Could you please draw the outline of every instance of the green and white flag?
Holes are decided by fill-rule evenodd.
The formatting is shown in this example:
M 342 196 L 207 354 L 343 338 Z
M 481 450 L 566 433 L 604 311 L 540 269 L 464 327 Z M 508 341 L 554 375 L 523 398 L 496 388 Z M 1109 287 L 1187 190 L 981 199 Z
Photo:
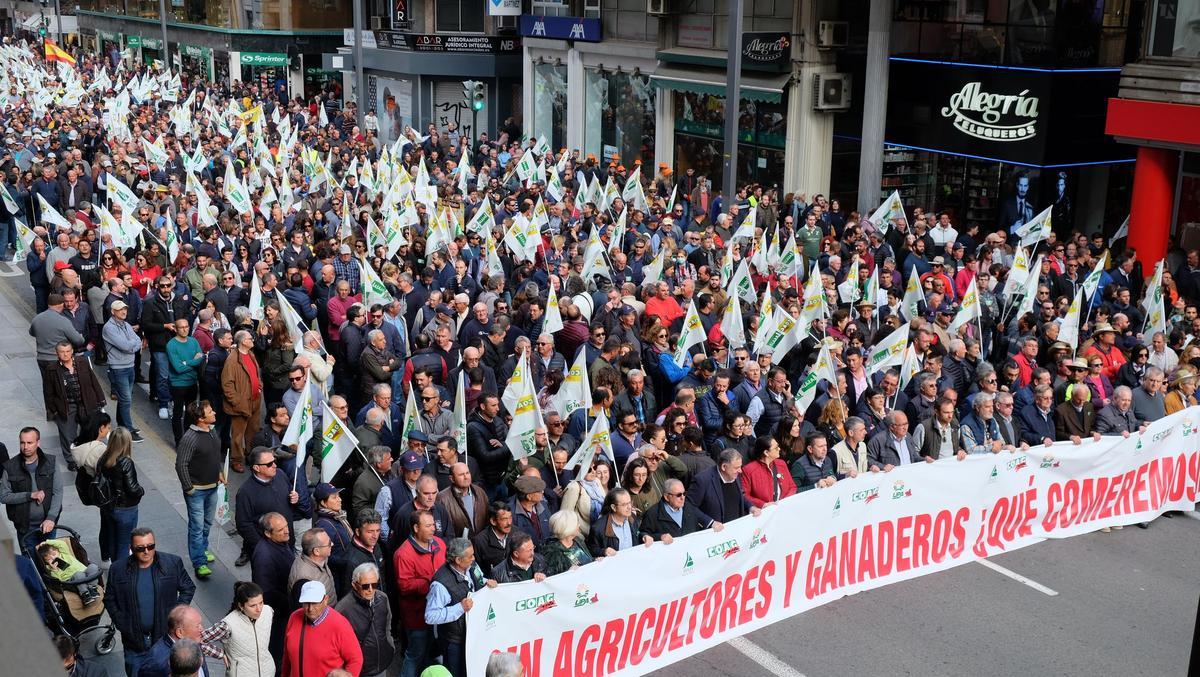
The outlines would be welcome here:
M 972 278 L 965 293 L 963 294 L 961 304 L 956 315 L 949 328 L 950 332 L 953 333 L 963 326 L 973 321 L 981 319 L 981 306 L 975 278 Z
M 694 301 L 689 301 L 688 308 L 674 353 L 674 361 L 679 367 L 683 368 L 690 347 L 705 341 L 707 337 L 701 320 L 695 306 Z
M 526 149 L 524 153 L 516 166 L 515 170 L 519 178 L 523 182 L 535 177 L 536 173 L 537 162 L 530 150 Z
M 227 163 L 226 167 L 225 182 L 225 193 L 231 204 L 240 214 L 253 214 L 253 205 L 246 189 L 238 178 L 234 170 L 232 161 Z
M 365 259 L 359 258 L 362 275 L 362 285 L 363 301 L 368 307 L 377 303 L 387 305 L 394 300 L 386 286 Z
M 1023 287 L 1029 275 L 1029 260 L 1027 250 L 1023 247 L 1017 247 L 1014 258 L 1014 263 L 1008 274 L 1006 281 L 1001 293 L 1006 297 L 1011 297 L 1023 292 Z
M 178 260 L 180 249 L 180 244 L 175 224 L 173 223 L 168 223 L 164 226 L 166 245 L 168 252 L 169 261 L 173 263 Z
M 759 301 L 748 266 L 748 259 L 742 258 L 726 290 L 731 296 L 735 296 L 752 306 L 757 305 Z
M 264 319 L 264 302 L 262 297 L 261 282 L 259 275 L 255 272 L 251 272 L 251 287 L 248 308 L 252 319 L 260 321 Z
M 510 398 L 504 405 L 513 418 L 504 442 L 515 460 L 531 456 L 536 449 L 535 431 L 545 428 L 530 371 L 529 355 L 527 351 L 519 361 L 522 366 L 518 367 L 505 392 L 505 398 Z
M 419 430 L 424 431 L 424 426 L 417 403 L 417 397 L 410 381 L 408 388 L 408 396 L 406 402 L 404 417 L 402 425 L 402 443 L 407 444 L 408 435 L 414 430 Z M 465 445 L 458 450 L 465 453 Z
M 759 309 L 758 324 L 754 339 L 753 352 L 757 354 L 765 345 L 766 340 L 774 330 L 775 312 L 774 302 L 771 294 L 767 293 L 762 296 L 760 308 Z M 803 322 L 805 316 L 802 312 L 801 321 Z
M 597 454 L 603 456 L 611 463 L 615 464 L 615 458 L 611 444 L 611 436 L 607 416 L 601 415 L 594 418 L 591 428 L 577 450 L 567 462 L 565 468 L 569 469 L 577 467 L 581 468 L 580 474 L 586 474 Z
M 871 375 L 893 366 L 900 366 L 903 362 L 905 349 L 908 344 L 909 326 L 901 325 L 872 348 L 867 360 L 866 369 L 867 374 Z
M 1082 298 L 1084 291 L 1082 287 L 1077 291 L 1067 312 L 1061 323 L 1057 340 L 1065 343 L 1073 348 L 1078 347 L 1081 321 Z
M 107 176 L 108 196 L 110 205 L 115 202 L 121 205 L 123 211 L 133 211 L 137 209 L 140 201 L 136 194 L 124 183 L 117 177 L 110 173 Z
M 801 342 L 806 334 L 800 327 L 796 320 L 786 310 L 776 307 L 775 312 L 775 318 L 773 330 L 765 342 L 765 346 L 772 350 L 772 364 L 779 364 L 789 351 Z
M 813 321 L 827 317 L 829 312 L 821 277 L 814 262 L 813 270 L 809 275 L 803 294 L 804 305 L 799 320 L 800 325 L 808 331 Z
M 904 296 L 901 305 L 901 311 L 905 316 L 905 321 L 910 321 L 919 315 L 920 304 L 924 302 L 925 300 L 917 269 L 915 267 L 911 269 L 909 277 L 906 284 Z
M 853 304 L 857 302 L 861 295 L 861 288 L 859 283 L 860 271 L 860 262 L 858 256 L 854 255 L 848 272 L 843 282 L 837 286 L 838 293 L 840 302 Z
M 226 455 L 223 466 L 221 477 L 226 480 L 218 483 L 216 495 L 216 508 L 214 514 L 214 520 L 216 524 L 223 526 L 229 522 L 233 512 L 231 497 L 228 488 L 227 479 L 229 476 L 230 457 Z
M 280 293 L 276 298 L 280 308 L 280 316 L 287 329 L 295 351 L 298 354 L 303 351 L 303 333 L 307 328 L 304 324 L 303 319 L 287 299 L 284 294 Z
M 467 423 L 465 385 L 467 377 L 466 370 L 462 370 L 458 376 L 453 412 L 453 424 L 452 431 L 458 448 L 465 456 L 467 452 Z
M 468 222 L 465 227 L 468 232 L 473 232 L 482 235 L 486 233 L 490 235 L 491 229 L 495 222 L 494 214 L 489 198 L 485 196 L 481 204 L 476 210 Z
M 1099 259 L 1095 267 L 1084 281 L 1082 287 L 1086 296 L 1090 299 L 1093 297 L 1097 290 L 1108 262 L 1108 251 L 1106 250 Z
M 1052 230 L 1051 217 L 1052 207 L 1047 207 L 1030 221 L 1017 229 L 1016 234 L 1021 238 L 1020 243 L 1021 246 L 1032 246 L 1039 242 L 1048 238 Z
M 586 351 L 580 351 L 571 367 L 564 376 L 564 380 L 556 394 L 551 396 L 551 402 L 556 410 L 565 421 L 576 409 L 589 409 L 592 405 Z
M 891 227 L 895 219 L 903 219 L 907 225 L 907 217 L 898 190 L 896 190 L 874 211 L 870 217 L 870 222 L 878 229 L 880 233 L 886 234 Z
M 168 157 L 162 143 L 161 136 L 152 143 L 147 141 L 143 137 L 141 140 L 144 151 L 148 161 L 157 164 L 161 166 L 167 164 Z
M 731 239 L 745 238 L 754 239 L 757 235 L 756 231 L 757 221 L 757 209 L 750 209 L 742 222 L 732 236 Z
M 7 184 L 4 185 L 0 186 L 0 195 L 3 199 L 4 204 L 11 214 L 16 214 L 21 210 L 11 195 Z
M 837 385 L 837 377 L 833 359 L 830 353 L 828 342 L 822 342 L 820 351 L 816 362 L 801 381 L 794 398 L 795 408 L 802 414 L 810 407 L 816 397 L 818 384 L 822 380 L 826 380 L 832 385 Z
M 322 459 L 321 466 L 322 482 L 329 483 L 347 460 L 357 449 L 359 442 L 347 424 L 342 423 L 324 400 L 321 404 L 323 428 L 322 433 L 321 455 Z
M 13 218 L 17 233 L 17 238 L 14 244 L 16 249 L 14 257 L 14 261 L 16 262 L 27 256 L 32 249 L 33 240 L 38 236 L 30 229 L 18 218 Z
M 659 251 L 653 258 L 650 264 L 643 267 L 643 277 L 642 286 L 650 284 L 655 284 L 662 280 L 662 273 L 666 256 L 666 247 L 660 247 Z
M 290 413 L 290 422 L 281 439 L 281 446 L 295 446 L 295 462 L 296 474 L 293 480 L 293 490 L 296 490 L 299 478 L 305 471 L 307 445 L 314 435 L 314 429 L 315 423 L 311 399 L 311 384 L 306 382 L 294 408 Z

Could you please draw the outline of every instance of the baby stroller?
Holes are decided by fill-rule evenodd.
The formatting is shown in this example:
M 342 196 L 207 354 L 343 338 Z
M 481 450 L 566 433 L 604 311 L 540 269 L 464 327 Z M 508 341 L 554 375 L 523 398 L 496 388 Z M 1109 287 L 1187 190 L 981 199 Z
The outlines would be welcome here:
M 34 563 L 45 589 L 45 620 L 49 629 L 56 634 L 66 635 L 72 638 L 78 646 L 83 636 L 90 631 L 104 631 L 104 636 L 96 643 L 97 654 L 108 654 L 114 649 L 116 629 L 112 623 L 101 625 L 101 619 L 105 613 L 102 573 L 85 583 L 93 583 L 99 587 L 100 595 L 86 604 L 75 589 L 75 584 L 67 584 L 51 576 L 37 552 L 25 552 L 26 556 Z M 68 543 L 74 557 L 85 565 L 90 563 L 86 550 L 82 546 L 78 532 L 69 527 L 57 524 L 58 537 Z

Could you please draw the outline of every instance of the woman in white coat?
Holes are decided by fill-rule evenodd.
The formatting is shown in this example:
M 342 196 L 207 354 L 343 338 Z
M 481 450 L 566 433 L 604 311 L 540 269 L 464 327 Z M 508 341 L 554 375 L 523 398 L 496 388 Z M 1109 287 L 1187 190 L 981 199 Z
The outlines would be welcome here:
M 273 608 L 264 604 L 261 586 L 249 581 L 238 581 L 234 587 L 234 598 L 231 610 L 225 617 L 202 633 L 202 643 L 215 650 L 225 662 L 228 677 L 275 677 L 275 662 L 268 648 L 273 615 Z

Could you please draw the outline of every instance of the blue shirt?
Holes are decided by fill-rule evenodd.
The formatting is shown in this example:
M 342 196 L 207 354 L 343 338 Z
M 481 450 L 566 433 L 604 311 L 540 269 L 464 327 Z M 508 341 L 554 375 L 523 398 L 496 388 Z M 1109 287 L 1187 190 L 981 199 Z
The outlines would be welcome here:
M 155 596 L 153 581 L 152 567 L 138 567 L 136 574 L 139 622 L 144 633 L 149 634 L 153 632 L 154 624 Z

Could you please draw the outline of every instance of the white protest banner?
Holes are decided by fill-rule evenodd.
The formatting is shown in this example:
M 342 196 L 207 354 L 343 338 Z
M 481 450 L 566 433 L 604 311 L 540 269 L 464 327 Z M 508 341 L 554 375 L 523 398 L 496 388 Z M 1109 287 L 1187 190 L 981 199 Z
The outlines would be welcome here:
M 753 631 L 846 596 L 1005 553 L 1046 540 L 1084 534 L 1105 527 L 1145 522 L 1168 510 L 1193 510 L 1200 476 L 1200 407 L 1193 407 L 1154 422 L 1142 435 L 1114 436 L 1076 446 L 1066 442 L 1016 453 L 985 454 L 900 467 L 888 473 L 867 473 L 785 499 L 761 513 L 727 523 L 721 532 L 708 530 L 649 547 L 637 547 L 543 581 L 501 585 L 473 593 L 474 608 L 466 614 L 468 675 L 483 677 L 488 656 L 495 651 L 517 653 L 529 677 L 597 674 L 631 676 L 649 673 Z

